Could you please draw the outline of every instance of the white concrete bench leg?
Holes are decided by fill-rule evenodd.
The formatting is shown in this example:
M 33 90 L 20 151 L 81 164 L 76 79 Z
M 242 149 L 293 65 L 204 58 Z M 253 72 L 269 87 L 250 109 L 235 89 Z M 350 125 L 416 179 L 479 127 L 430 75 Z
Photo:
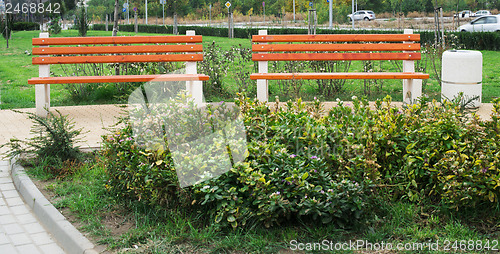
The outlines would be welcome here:
M 262 79 L 258 80 L 257 81 L 257 98 L 259 101 L 268 102 L 268 80 Z M 268 73 L 268 61 L 258 61 L 258 72 L 261 73 Z M 258 35 L 267 35 L 267 30 L 259 30 Z M 262 52 L 263 55 L 266 52 Z M 265 43 L 260 43 L 263 44 L 267 44 Z
M 37 116 L 43 117 L 47 116 L 50 109 L 50 84 L 36 84 L 35 87 L 36 112 Z M 39 65 L 39 77 L 50 77 L 50 65 Z M 40 33 L 40 38 L 49 38 L 49 33 Z M 49 47 L 47 46 L 39 46 L 42 47 Z M 43 57 L 48 55 L 42 55 Z
M 403 102 L 406 104 L 412 104 L 418 102 L 418 98 L 422 96 L 422 79 L 403 79 Z M 415 64 L 413 60 L 403 60 L 403 72 L 415 72 Z M 403 34 L 413 34 L 413 29 L 405 29 Z M 403 42 L 406 43 L 412 43 L 410 42 Z M 408 52 L 407 50 L 403 52 Z
M 196 105 L 201 106 L 203 102 L 203 82 L 201 81 L 186 81 L 186 90 L 191 94 L 194 101 Z M 186 74 L 197 74 L 197 62 L 186 62 Z M 196 31 L 192 30 L 186 30 L 186 35 L 190 36 L 194 36 Z

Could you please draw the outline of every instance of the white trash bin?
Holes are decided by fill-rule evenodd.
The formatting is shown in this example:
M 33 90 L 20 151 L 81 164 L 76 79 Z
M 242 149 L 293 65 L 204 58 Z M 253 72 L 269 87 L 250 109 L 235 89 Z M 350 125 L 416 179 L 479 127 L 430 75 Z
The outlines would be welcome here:
M 476 108 L 481 105 L 482 87 L 482 53 L 478 51 L 464 50 L 448 50 L 443 53 L 442 58 L 442 89 L 441 96 L 443 102 L 446 99 L 452 100 L 462 91 L 465 100 L 479 95 L 479 98 L 466 106 L 469 108 Z

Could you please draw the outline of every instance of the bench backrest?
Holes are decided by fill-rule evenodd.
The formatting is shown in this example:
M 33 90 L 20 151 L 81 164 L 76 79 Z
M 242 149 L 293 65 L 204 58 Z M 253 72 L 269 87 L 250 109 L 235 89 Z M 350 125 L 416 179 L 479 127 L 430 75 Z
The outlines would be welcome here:
M 418 52 L 414 52 L 420 50 L 420 43 L 414 43 L 420 41 L 420 34 L 329 34 L 327 35 L 253 35 L 252 42 L 257 44 L 252 45 L 253 52 L 257 52 L 252 55 L 252 60 L 257 61 L 324 61 L 347 60 L 420 60 L 422 55 Z M 343 52 L 341 53 L 330 53 L 332 52 Z M 278 43 L 276 44 L 266 44 L 268 43 Z
M 32 41 L 33 46 L 41 46 L 33 48 L 32 54 L 41 56 L 31 58 L 34 65 L 61 64 L 105 63 L 157 62 L 190 62 L 203 60 L 202 36 L 187 36 L 138 36 L 116 37 L 83 37 L 61 38 L 33 38 Z M 175 45 L 179 43 L 188 43 L 192 45 Z

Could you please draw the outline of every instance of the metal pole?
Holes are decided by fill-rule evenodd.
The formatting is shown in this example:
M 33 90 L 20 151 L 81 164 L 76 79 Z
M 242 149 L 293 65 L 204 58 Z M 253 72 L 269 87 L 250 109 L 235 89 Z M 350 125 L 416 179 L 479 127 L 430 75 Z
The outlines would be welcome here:
M 129 16 L 130 12 L 129 0 L 127 0 L 127 23 L 130 24 Z
M 355 29 L 354 22 L 354 11 L 355 13 L 354 8 L 354 0 L 352 0 L 352 13 L 351 17 L 352 23 L 352 29 Z
M 295 0 L 293 0 L 293 21 L 296 22 L 295 9 Z
M 211 12 L 212 6 L 210 3 L 209 8 L 209 26 L 211 26 Z
M 333 3 L 332 5 L 333 0 L 328 0 L 329 4 L 329 29 L 332 29 L 333 23 Z
M 148 24 L 148 15 L 147 2 L 148 4 L 147 0 L 145 0 L 145 24 Z
M 264 23 L 263 25 L 265 26 L 265 2 L 263 2 L 263 7 L 264 17 L 264 21 L 263 19 Z
M 442 33 L 441 37 L 442 41 L 442 47 L 445 48 L 445 44 L 444 29 L 445 31 L 444 26 L 443 13 L 443 9 L 444 8 L 440 7 L 440 13 L 441 25 Z

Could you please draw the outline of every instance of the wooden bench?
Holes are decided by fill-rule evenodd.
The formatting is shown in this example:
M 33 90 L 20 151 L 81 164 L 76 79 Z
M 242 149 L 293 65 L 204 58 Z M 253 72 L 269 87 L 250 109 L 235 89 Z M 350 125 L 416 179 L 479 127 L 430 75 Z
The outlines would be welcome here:
M 403 97 L 405 103 L 414 103 L 421 95 L 422 79 L 429 79 L 429 74 L 415 72 L 414 61 L 421 59 L 420 44 L 415 42 L 420 41 L 420 34 L 414 34 L 411 29 L 405 29 L 404 34 L 350 34 L 320 35 L 267 35 L 267 30 L 259 30 L 259 35 L 252 36 L 252 60 L 258 62 L 258 73 L 251 74 L 250 79 L 257 80 L 257 98 L 262 101 L 268 101 L 268 80 L 332 79 L 403 79 Z M 381 60 L 403 60 L 403 72 L 369 72 L 327 73 L 268 73 L 268 61 L 344 61 Z
M 116 37 L 79 37 L 49 38 L 48 33 L 41 33 L 39 38 L 32 38 L 32 46 L 40 46 L 33 48 L 32 54 L 38 56 L 32 58 L 32 63 L 39 66 L 39 77 L 29 79 L 27 83 L 36 85 L 36 107 L 37 115 L 45 117 L 50 107 L 50 84 L 97 83 L 139 82 L 158 81 L 186 81 L 186 90 L 192 94 L 195 103 L 201 105 L 203 96 L 202 81 L 208 80 L 209 76 L 197 73 L 197 62 L 203 60 L 202 36 L 196 36 L 194 31 L 187 31 L 186 36 L 138 36 Z M 50 65 L 57 64 L 118 63 L 133 63 L 135 62 L 186 62 L 186 69 L 185 74 L 128 75 L 50 77 Z

